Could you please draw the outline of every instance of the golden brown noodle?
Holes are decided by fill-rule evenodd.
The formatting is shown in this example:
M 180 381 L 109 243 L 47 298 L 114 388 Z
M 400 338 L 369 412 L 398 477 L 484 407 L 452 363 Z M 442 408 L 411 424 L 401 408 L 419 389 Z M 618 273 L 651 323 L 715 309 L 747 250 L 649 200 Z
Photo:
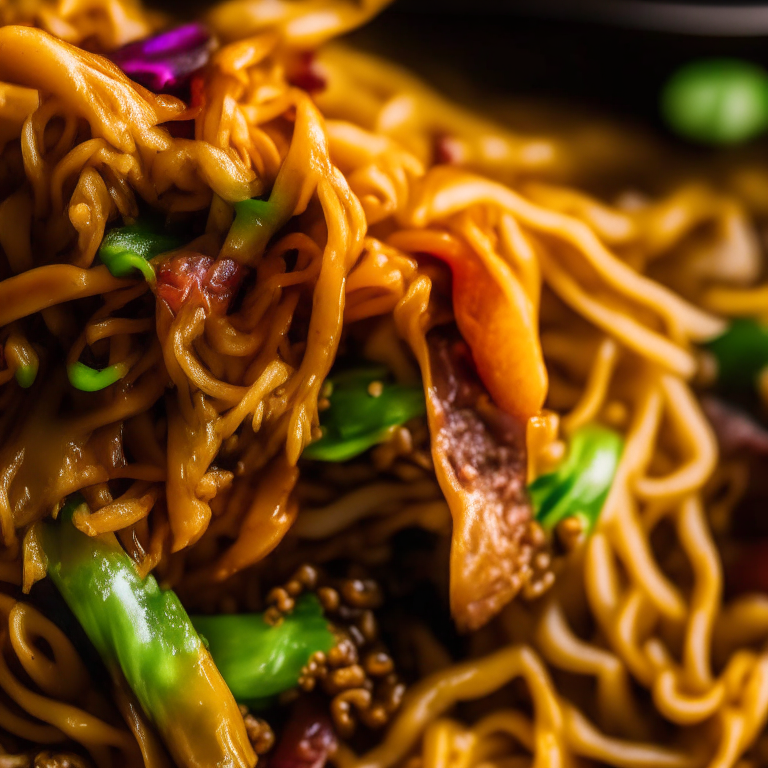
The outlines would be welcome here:
M 396 336 L 417 345 L 433 285 L 414 255 L 449 235 L 488 265 L 500 264 L 524 290 L 533 318 L 540 312 L 541 340 L 550 380 L 548 409 L 528 426 L 529 478 L 557 464 L 566 437 L 586 422 L 601 420 L 626 433 L 626 448 L 597 532 L 563 563 L 553 588 L 533 603 L 514 601 L 500 614 L 495 640 L 478 632 L 478 654 L 453 665 L 426 630 L 411 633 L 427 666 L 380 744 L 359 757 L 344 745 L 333 759 L 342 768 L 567 766 L 579 757 L 621 768 L 758 765 L 744 756 L 768 720 L 768 603 L 758 595 L 723 604 L 721 562 L 709 522 L 728 513 L 705 507 L 704 487 L 719 469 L 716 442 L 690 386 L 700 364 L 694 345 L 721 332 L 725 316 L 768 316 L 752 217 L 766 214 L 768 182 L 762 175 L 733 175 L 730 193 L 687 182 L 650 200 L 636 195 L 610 202 L 561 184 L 579 168 L 578 148 L 558 139 L 522 137 L 455 106 L 393 66 L 334 43 L 318 53 L 329 87 L 312 98 L 286 78 L 296 55 L 362 23 L 383 2 L 230 0 L 211 11 L 207 21 L 224 42 L 206 72 L 204 101 L 198 110 L 135 85 L 106 59 L 73 46 L 88 41 L 104 52 L 159 28 L 163 20 L 126 1 L 3 3 L 0 7 L 0 133 L 7 184 L 0 207 L 0 335 L 6 368 L 0 372 L 0 580 L 29 589 L 45 572 L 35 522 L 58 510 L 67 494 L 83 489 L 95 514 L 75 521 L 88 534 L 116 531 L 141 568 L 186 593 L 221 582 L 261 560 L 290 532 L 291 542 L 317 542 L 317 561 L 352 553 L 362 540 L 372 561 L 388 559 L 393 533 L 411 526 L 449 535 L 448 511 L 429 465 L 401 467 L 400 481 L 382 480 L 373 469 L 346 488 L 320 487 L 321 499 L 297 506 L 297 461 L 317 425 L 320 391 L 345 329 L 362 320 L 380 322 L 367 340 L 368 357 L 383 360 L 404 380 L 415 374 Z M 167 760 L 128 692 L 116 691 L 117 712 L 96 689 L 72 645 L 56 626 L 31 606 L 2 595 L 0 729 L 38 744 L 79 743 L 99 766 L 140 764 L 157 768 Z M 232 220 L 232 203 L 271 191 L 300 223 L 270 243 L 241 306 L 223 317 L 192 306 L 125 315 L 152 297 L 147 284 L 114 278 L 93 260 L 109 222 L 138 214 L 140 201 L 175 216 L 206 209 L 207 228 L 188 248 L 216 258 Z M 59 342 L 70 364 L 87 351 L 128 366 L 129 374 L 111 389 L 66 401 L 62 367 L 36 384 L 33 402 L 13 385 L 13 372 L 31 361 L 56 364 L 30 340 L 38 325 Z M 466 724 L 449 715 L 454 703 L 491 694 L 519 676 L 524 682 L 531 708 L 502 708 Z M 652 539 L 662 527 L 673 537 L 678 566 L 663 560 Z M 434 142 L 449 135 L 458 166 L 434 165 Z M 166 125 L 194 119 L 194 139 L 173 138 Z M 103 296 L 84 316 L 73 300 Z M 158 425 L 152 411 L 163 400 L 165 416 Z M 130 480 L 116 498 L 109 482 Z M 51 655 L 32 652 L 42 638 Z M 307 326 L 300 340 L 290 328 Z

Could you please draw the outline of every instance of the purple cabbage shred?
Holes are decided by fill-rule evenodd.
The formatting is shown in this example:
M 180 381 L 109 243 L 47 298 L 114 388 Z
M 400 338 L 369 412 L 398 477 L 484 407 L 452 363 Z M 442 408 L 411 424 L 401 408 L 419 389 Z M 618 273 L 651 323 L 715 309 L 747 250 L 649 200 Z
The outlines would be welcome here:
M 109 58 L 124 71 L 128 77 L 155 93 L 170 93 L 176 95 L 182 95 L 192 75 L 207 64 L 214 45 L 213 38 L 205 27 L 198 23 L 189 23 L 165 31 L 151 37 L 128 44 L 109 54 Z

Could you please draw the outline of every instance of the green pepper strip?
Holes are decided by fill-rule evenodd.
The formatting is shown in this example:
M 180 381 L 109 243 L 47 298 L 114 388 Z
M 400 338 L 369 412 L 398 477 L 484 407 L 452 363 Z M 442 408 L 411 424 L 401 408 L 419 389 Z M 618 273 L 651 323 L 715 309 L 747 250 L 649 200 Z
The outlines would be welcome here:
M 768 364 L 768 326 L 751 319 L 743 318 L 733 320 L 724 334 L 709 342 L 706 347 L 716 360 L 718 369 L 717 383 L 727 390 L 745 391 L 753 388 L 760 373 Z
M 269 240 L 290 218 L 290 211 L 272 193 L 269 200 L 250 199 L 234 203 L 235 217 L 221 252 L 222 257 L 232 258 L 242 264 L 254 264 L 262 255 Z
M 612 430 L 594 424 L 584 426 L 573 435 L 567 457 L 554 472 L 539 477 L 528 488 L 538 520 L 546 530 L 550 530 L 566 517 L 575 516 L 581 520 L 587 533 L 594 528 L 611 487 L 623 448 L 623 438 Z
M 179 766 L 253 766 L 255 758 L 235 701 L 174 592 L 160 589 L 153 575 L 142 580 L 131 560 L 113 536 L 90 537 L 77 529 L 72 522 L 75 510 L 86 506 L 77 496 L 65 506 L 58 522 L 47 521 L 43 528 L 42 543 L 48 562 L 48 574 L 81 625 L 116 682 L 124 677 L 145 713 L 155 725 Z
M 112 275 L 116 277 L 131 277 L 137 269 L 150 284 L 155 281 L 155 271 L 149 261 L 160 254 L 180 247 L 184 242 L 176 236 L 158 232 L 156 227 L 150 220 L 141 220 L 134 224 L 113 229 L 106 234 L 98 251 L 99 258 L 105 264 Z
M 304 594 L 297 600 L 294 610 L 275 627 L 265 621 L 263 614 L 192 616 L 192 622 L 197 630 L 205 639 L 218 668 L 238 702 L 254 704 L 296 686 L 303 668 L 317 651 L 328 652 L 336 642 L 323 613 L 322 608 L 315 594 Z
M 115 383 L 128 373 L 129 367 L 122 363 L 113 364 L 102 369 L 95 369 L 77 361 L 67 367 L 69 381 L 76 389 L 87 392 L 93 392 L 101 390 Z
M 386 368 L 376 366 L 343 372 L 328 379 L 325 386 L 330 392 L 328 399 L 330 406 L 319 414 L 323 437 L 307 446 L 302 455 L 306 458 L 338 462 L 353 458 L 388 438 L 393 427 L 401 425 L 413 418 L 426 413 L 425 397 L 422 386 L 407 386 L 385 382 L 388 375 Z M 380 394 L 370 387 L 380 387 Z

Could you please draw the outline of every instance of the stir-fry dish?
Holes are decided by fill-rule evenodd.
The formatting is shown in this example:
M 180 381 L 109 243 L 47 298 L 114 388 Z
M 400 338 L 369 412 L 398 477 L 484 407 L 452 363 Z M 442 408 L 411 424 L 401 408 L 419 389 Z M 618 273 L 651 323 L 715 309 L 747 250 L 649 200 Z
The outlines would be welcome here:
M 768 217 L 768 170 L 748 150 L 688 149 L 608 123 L 555 119 L 546 109 L 515 124 L 454 103 L 400 68 L 333 39 L 370 20 L 385 0 L 229 0 L 189 23 L 124 0 L 2 0 L 0 35 L 0 768 L 492 768 L 611 766 L 619 768 L 757 768 L 768 765 L 768 428 L 768 291 L 764 236 Z M 768 128 L 768 74 L 743 62 L 695 64 L 672 77 L 659 102 L 669 124 L 693 143 L 735 143 Z

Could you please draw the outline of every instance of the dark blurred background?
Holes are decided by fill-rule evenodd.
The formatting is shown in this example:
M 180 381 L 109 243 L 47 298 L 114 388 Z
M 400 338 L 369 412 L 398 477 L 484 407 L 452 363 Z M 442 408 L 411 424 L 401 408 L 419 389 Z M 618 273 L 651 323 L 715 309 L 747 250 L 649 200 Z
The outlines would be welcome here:
M 646 0 L 396 0 L 368 26 L 348 36 L 350 41 L 382 54 L 421 74 L 448 94 L 475 96 L 486 103 L 496 95 L 544 101 L 552 98 L 572 104 L 580 113 L 591 110 L 635 120 L 657 132 L 664 132 L 658 116 L 658 96 L 663 83 L 677 67 L 697 57 L 740 57 L 768 67 L 768 3 Z M 144 0 L 182 16 L 192 16 L 212 3 L 202 0 Z
M 350 37 L 417 70 L 450 94 L 452 87 L 484 89 L 483 97 L 504 93 L 537 100 L 551 98 L 572 103 L 580 112 L 591 107 L 603 112 L 635 119 L 663 131 L 658 115 L 658 99 L 663 83 L 677 67 L 697 57 L 734 56 L 768 66 L 768 4 L 667 3 L 660 0 L 569 0 L 398 0 L 370 25 Z

